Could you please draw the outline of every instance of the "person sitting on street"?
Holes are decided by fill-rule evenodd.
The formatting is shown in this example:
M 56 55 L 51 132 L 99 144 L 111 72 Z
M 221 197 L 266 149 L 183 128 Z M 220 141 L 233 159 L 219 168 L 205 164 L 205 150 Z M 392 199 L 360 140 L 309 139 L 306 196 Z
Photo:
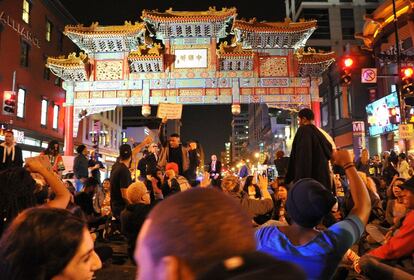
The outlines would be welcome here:
M 143 182 L 139 181 L 131 184 L 127 189 L 127 196 L 129 203 L 126 207 L 121 213 L 121 232 L 127 237 L 128 243 L 128 252 L 130 257 L 133 258 L 133 252 L 135 247 L 135 243 L 139 232 L 148 214 L 155 202 L 151 201 L 149 192 Z
M 135 251 L 135 258 L 138 265 L 136 279 L 143 280 L 158 280 L 171 279 L 198 280 L 214 279 L 218 280 L 227 279 L 270 279 L 302 280 L 306 278 L 299 268 L 287 262 L 278 261 L 267 255 L 255 252 L 255 240 L 250 218 L 242 208 L 239 202 L 213 188 L 195 188 L 174 195 L 160 203 L 152 210 L 143 225 L 139 234 Z
M 350 182 L 350 189 L 354 202 L 354 206 L 349 215 L 343 220 L 331 226 L 327 230 L 319 231 L 314 229 L 331 210 L 336 202 L 335 196 L 317 181 L 311 178 L 299 179 L 290 189 L 287 197 L 286 208 L 291 220 L 291 226 L 267 226 L 259 228 L 256 233 L 256 238 L 258 243 L 257 250 L 271 254 L 281 260 L 290 261 L 300 266 L 307 274 L 308 279 L 330 279 L 333 275 L 344 254 L 362 235 L 371 210 L 368 192 L 357 172 L 355 166 L 348 151 L 336 151 L 333 156 L 336 163 L 343 167 Z
M 170 195 L 183 191 L 190 189 L 191 187 L 186 178 L 180 175 L 178 175 L 179 173 L 179 168 L 177 164 L 173 162 L 166 164 L 166 166 L 165 179 L 162 187 L 162 191 L 164 198 L 165 198 Z
M 385 237 L 385 241 L 383 245 L 367 253 L 359 259 L 356 269 L 357 271 L 361 270 L 365 275 L 379 279 L 414 279 L 414 267 L 413 263 L 414 245 L 414 178 L 411 178 L 401 185 L 404 204 L 409 211 L 401 222 L 400 228 L 396 231 L 392 232 Z
M 236 200 L 239 201 L 242 207 L 248 214 L 252 219 L 260 215 L 268 214 L 273 208 L 273 202 L 269 192 L 268 187 L 267 178 L 259 175 L 258 185 L 262 194 L 263 199 L 259 200 L 249 198 L 248 194 L 241 189 L 240 184 L 238 177 L 231 175 L 227 175 L 229 176 L 224 177 L 221 185 L 222 191 L 229 195 Z
M 99 188 L 99 183 L 94 177 L 89 177 L 86 181 L 83 188 L 81 192 L 77 193 L 74 200 L 76 205 L 80 207 L 87 221 L 90 228 L 96 230 L 100 225 L 105 224 L 107 217 L 101 216 L 97 210 L 101 209 L 94 207 L 94 198 L 96 195 L 96 189 Z

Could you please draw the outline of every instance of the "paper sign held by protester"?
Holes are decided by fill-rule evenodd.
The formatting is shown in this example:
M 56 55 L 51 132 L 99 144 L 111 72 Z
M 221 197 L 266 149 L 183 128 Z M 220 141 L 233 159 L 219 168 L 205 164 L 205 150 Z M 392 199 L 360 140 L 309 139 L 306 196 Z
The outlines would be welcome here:
M 181 119 L 182 113 L 182 104 L 166 103 L 161 103 L 158 105 L 157 116 L 157 117 L 162 119 L 162 118 L 166 117 L 169 119 Z

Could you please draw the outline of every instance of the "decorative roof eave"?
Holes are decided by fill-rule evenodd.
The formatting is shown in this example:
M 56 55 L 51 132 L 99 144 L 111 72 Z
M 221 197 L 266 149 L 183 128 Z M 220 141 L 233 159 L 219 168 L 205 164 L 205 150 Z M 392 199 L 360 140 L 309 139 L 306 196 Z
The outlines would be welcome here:
M 237 57 L 246 58 L 253 58 L 254 54 L 252 53 L 247 52 L 244 52 L 240 53 L 230 53 L 218 54 L 218 57 L 221 58 L 225 59 L 228 58 L 239 58 Z
M 372 14 L 364 16 L 365 22 L 362 33 L 355 34 L 355 38 L 363 40 L 364 44 L 367 49 L 371 49 L 375 43 L 381 36 L 382 32 L 386 26 L 392 23 L 394 18 L 393 13 L 393 7 L 392 0 L 385 0 Z M 396 0 L 396 13 L 398 19 L 408 14 L 413 12 L 414 0 Z
M 283 23 L 259 23 L 264 25 L 275 24 L 268 29 L 257 29 L 255 30 L 251 28 L 243 29 L 236 27 L 233 30 L 238 42 L 242 42 L 244 48 L 247 49 L 253 48 L 253 49 L 291 48 L 297 50 L 304 47 L 307 41 L 315 30 L 316 28 L 316 21 L 307 22 L 291 23 L 288 19 Z M 257 38 L 264 36 L 268 36 L 273 38 L 270 44 L 262 45 L 263 41 L 261 39 L 261 44 L 257 45 Z M 306 25 L 300 28 L 290 29 L 284 28 L 293 25 L 292 24 Z M 251 20 L 249 24 L 254 25 Z M 285 26 L 282 28 L 279 26 Z
M 70 53 L 66 59 L 64 56 L 56 57 L 48 57 L 47 60 L 46 66 L 49 68 L 53 67 L 72 68 L 70 69 L 76 68 L 80 68 L 78 69 L 84 68 L 88 63 L 88 56 L 82 52 L 80 52 L 78 57 L 75 53 Z
M 89 75 L 87 70 L 89 65 L 88 59 L 87 55 L 81 52 L 78 57 L 75 53 L 70 53 L 66 59 L 64 56 L 55 58 L 53 57 L 48 57 L 46 67 L 48 67 L 53 74 L 57 76 L 66 81 L 84 81 L 88 80 Z
M 163 59 L 163 55 L 143 55 L 131 54 L 128 56 L 128 60 L 132 62 L 146 60 L 161 60 Z
M 335 60 L 336 56 L 334 52 L 324 53 L 317 53 L 315 49 L 308 48 L 308 52 L 304 52 L 303 49 L 299 50 L 296 54 L 296 56 L 299 62 L 299 67 L 298 72 L 301 77 L 309 77 L 307 76 L 316 77 L 321 76 L 329 67 Z
M 144 23 L 135 22 L 133 25 L 131 22 L 125 21 L 124 25 L 114 26 L 99 26 L 98 22 L 93 23 L 88 28 L 82 25 L 70 26 L 72 25 L 65 26 L 64 34 L 68 36 L 71 34 L 76 35 L 83 37 L 116 37 L 135 36 L 146 31 Z
M 256 19 L 253 19 L 249 21 L 236 20 L 233 28 L 249 32 L 262 33 L 274 33 L 278 34 L 283 33 L 299 33 L 304 32 L 310 30 L 315 30 L 317 26 L 317 20 L 295 22 L 289 21 L 291 20 L 286 18 L 284 22 L 257 22 Z
M 138 46 L 137 50 L 131 51 L 128 56 L 128 60 L 131 61 L 149 60 L 158 59 L 158 60 L 163 58 L 163 51 L 162 47 L 159 43 L 155 43 L 151 46 L 153 47 L 148 47 L 148 45 L 144 44 Z
M 231 45 L 229 47 L 226 41 L 221 43 L 218 50 L 217 49 L 217 54 L 219 58 L 224 58 L 245 57 L 253 57 L 254 54 L 252 50 L 248 49 L 244 49 L 242 48 L 242 44 L 237 42 L 236 42 L 235 46 Z
M 232 17 L 236 17 L 237 13 L 237 9 L 233 7 L 231 8 L 223 8 L 218 12 L 215 7 L 210 7 L 208 11 L 173 11 L 171 8 L 163 12 L 144 10 L 142 11 L 142 15 L 141 17 L 144 21 L 148 19 L 157 22 L 164 22 L 162 23 L 171 22 L 210 22 L 225 21 Z
M 112 52 L 119 52 L 130 51 L 136 48 L 136 46 L 145 41 L 145 35 L 146 29 L 144 23 L 138 23 L 132 24 L 129 22 L 125 22 L 124 26 L 101 26 L 97 23 L 93 23 L 90 27 L 85 27 L 81 25 L 75 26 L 66 26 L 64 33 L 67 36 L 81 49 L 87 53 Z
M 333 52 L 323 53 L 324 52 L 317 53 L 315 49 L 309 48 L 308 47 L 308 52 L 304 52 L 303 49 L 297 52 L 296 51 L 296 56 L 298 59 L 300 64 L 304 65 L 309 64 L 316 64 L 323 63 L 331 61 L 335 61 L 337 55 Z
M 309 98 L 305 100 L 304 99 L 303 103 L 288 103 L 290 104 L 282 103 L 266 103 L 269 108 L 274 108 L 286 110 L 293 112 L 297 112 L 304 108 L 305 107 L 310 107 L 310 100 Z
M 317 63 L 307 63 L 305 64 L 299 63 L 299 70 L 298 72 L 300 77 L 307 77 L 309 76 L 314 77 L 318 77 L 322 75 L 329 67 L 335 60 L 336 59 L 331 59 L 333 60 L 329 60 Z

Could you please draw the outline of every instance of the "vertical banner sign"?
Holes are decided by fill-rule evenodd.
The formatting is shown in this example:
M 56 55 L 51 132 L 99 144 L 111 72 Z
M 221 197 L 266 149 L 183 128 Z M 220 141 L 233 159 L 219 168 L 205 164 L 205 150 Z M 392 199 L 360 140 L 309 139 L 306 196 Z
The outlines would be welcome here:
M 356 122 L 352 122 L 353 132 L 353 149 L 355 157 L 355 160 L 359 158 L 361 154 L 362 149 L 365 148 L 365 123 L 362 121 L 354 121 Z
M 93 123 L 93 138 L 92 140 L 94 145 L 95 153 L 95 158 L 97 159 L 99 156 L 99 149 L 100 125 L 100 121 L 98 120 L 94 120 Z

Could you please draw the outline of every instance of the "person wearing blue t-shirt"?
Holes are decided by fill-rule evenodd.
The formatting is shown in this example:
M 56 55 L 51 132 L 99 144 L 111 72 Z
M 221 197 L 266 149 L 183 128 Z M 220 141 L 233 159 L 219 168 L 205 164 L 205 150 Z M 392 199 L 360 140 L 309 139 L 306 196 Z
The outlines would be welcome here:
M 308 279 L 331 279 L 337 267 L 346 251 L 361 237 L 368 219 L 371 209 L 368 191 L 358 174 L 350 155 L 347 151 L 335 151 L 333 157 L 335 163 L 343 167 L 350 182 L 350 190 L 355 204 L 349 215 L 342 221 L 335 224 L 322 232 L 314 229 L 330 211 L 335 203 L 335 197 L 321 184 L 312 178 L 307 178 L 297 181 L 289 191 L 286 206 L 287 211 L 291 218 L 292 224 L 288 226 L 268 226 L 258 229 L 256 233 L 257 245 L 258 250 L 274 256 L 281 260 L 289 261 L 298 265 L 305 271 Z

